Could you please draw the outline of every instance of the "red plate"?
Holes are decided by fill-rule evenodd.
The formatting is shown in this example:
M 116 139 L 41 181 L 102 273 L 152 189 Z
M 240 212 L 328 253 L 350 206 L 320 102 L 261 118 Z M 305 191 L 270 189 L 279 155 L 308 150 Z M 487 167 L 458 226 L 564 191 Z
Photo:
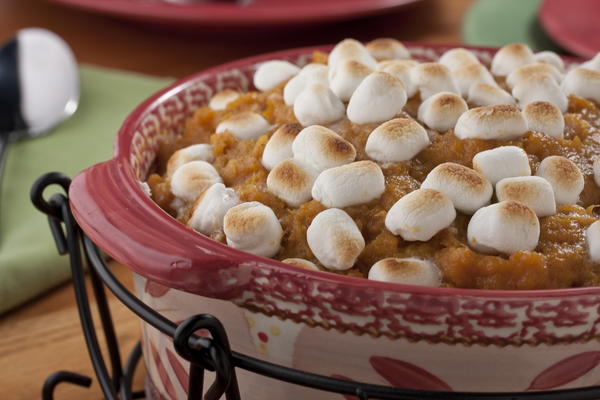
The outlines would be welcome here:
M 175 4 L 175 0 L 169 2 L 162 0 L 49 0 L 54 2 L 86 10 L 137 20 L 171 25 L 204 27 L 219 26 L 258 27 L 321 22 L 348 19 L 356 17 L 384 13 L 422 0 L 301 0 L 249 0 L 239 2 L 218 0 L 198 1 L 185 4 Z
M 591 58 L 597 54 L 600 50 L 600 1 L 596 0 L 545 0 L 541 6 L 539 18 L 542 25 L 552 39 L 564 48 L 576 54 L 584 57 Z

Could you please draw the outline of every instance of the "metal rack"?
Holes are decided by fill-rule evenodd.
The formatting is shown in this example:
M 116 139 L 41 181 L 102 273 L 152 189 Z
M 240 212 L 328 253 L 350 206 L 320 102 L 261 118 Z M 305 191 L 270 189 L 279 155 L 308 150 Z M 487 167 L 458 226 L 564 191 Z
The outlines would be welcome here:
M 60 255 L 69 255 L 73 283 L 82 330 L 93 367 L 104 396 L 108 400 L 126 400 L 144 398 L 145 392 L 132 392 L 132 377 L 141 358 L 141 344 L 137 344 L 123 366 L 118 342 L 106 296 L 105 286 L 138 317 L 173 339 L 175 349 L 180 356 L 190 362 L 188 400 L 202 399 L 204 370 L 216 372 L 215 382 L 206 390 L 204 400 L 217 400 L 224 396 L 228 400 L 241 400 L 236 375 L 237 367 L 257 374 L 303 386 L 356 397 L 361 400 L 374 399 L 421 400 L 432 399 L 457 400 L 580 400 L 600 398 L 600 386 L 576 389 L 515 393 L 481 393 L 428 391 L 398 388 L 342 380 L 305 372 L 270 363 L 235 352 L 230 348 L 225 329 L 218 319 L 207 314 L 193 316 L 178 325 L 162 316 L 142 302 L 118 281 L 108 267 L 99 248 L 82 232 L 71 213 L 67 196 L 70 179 L 61 173 L 49 173 L 40 177 L 34 184 L 31 191 L 31 200 L 38 210 L 47 215 L 51 231 Z M 67 383 L 87 387 L 91 386 L 92 378 L 68 371 L 60 371 L 51 375 L 43 385 L 42 400 L 54 400 L 54 389 L 58 384 Z M 91 281 L 93 294 L 100 318 L 100 325 L 104 333 L 109 364 L 101 351 L 95 324 L 92 318 L 90 300 L 85 284 L 84 277 L 86 264 Z M 45 189 L 53 185 L 60 185 L 66 194 L 55 194 L 47 201 L 43 195 Z M 199 337 L 193 333 L 199 329 L 208 329 L 212 338 Z

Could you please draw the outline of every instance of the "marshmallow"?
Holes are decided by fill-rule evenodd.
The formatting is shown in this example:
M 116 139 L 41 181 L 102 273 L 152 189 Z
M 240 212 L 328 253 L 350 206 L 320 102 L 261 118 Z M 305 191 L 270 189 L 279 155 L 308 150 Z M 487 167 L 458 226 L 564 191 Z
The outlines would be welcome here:
M 211 163 L 214 159 L 213 150 L 213 146 L 208 144 L 196 144 L 178 150 L 172 154 L 168 161 L 166 171 L 168 176 L 172 176 L 176 169 L 182 165 L 191 161 L 202 160 Z
M 587 244 L 588 248 L 588 253 L 591 260 L 596 263 L 600 262 L 600 221 L 595 221 L 586 229 L 585 234 Z
M 379 38 L 367 43 L 365 47 L 369 52 L 372 57 L 378 60 L 409 59 L 410 58 L 410 54 L 404 45 L 398 40 L 390 38 Z
M 343 104 L 327 86 L 320 84 L 312 84 L 302 91 L 295 100 L 293 108 L 294 114 L 300 123 L 304 126 L 319 124 L 328 124 L 336 121 L 344 117 L 345 112 L 345 108 Z
M 600 52 L 599 52 L 590 60 L 580 65 L 581 68 L 584 68 L 595 71 L 600 72 Z
M 531 175 L 531 171 L 527 154 L 523 149 L 515 146 L 502 146 L 477 153 L 472 159 L 473 169 L 484 175 L 493 186 L 499 181 L 505 178 L 521 176 L 527 176 Z
M 152 191 L 148 183 L 146 182 L 138 181 L 139 186 L 148 197 L 152 197 Z
M 466 97 L 468 94 L 471 86 L 476 83 L 485 83 L 491 85 L 496 85 L 496 82 L 490 72 L 482 64 L 472 64 L 452 71 L 452 75 L 459 89 L 462 96 Z
M 371 55 L 365 46 L 361 43 L 353 39 L 345 39 L 337 44 L 330 53 L 328 59 L 328 64 L 330 68 L 335 68 L 340 61 L 352 60 L 356 61 L 372 69 L 375 69 L 377 62 Z
M 593 159 L 593 167 L 594 181 L 598 187 L 599 185 L 600 187 L 600 156 L 595 156 Z
M 584 187 L 584 179 L 583 175 L 577 166 L 570 160 L 562 156 L 549 156 L 542 160 L 538 168 L 536 175 L 546 179 L 551 185 L 553 189 L 557 205 L 564 205 L 575 204 L 579 201 L 579 196 Z
M 286 61 L 278 60 L 272 60 L 260 64 L 255 73 L 253 78 L 254 86 L 261 91 L 265 91 L 273 88 L 300 72 L 300 68 L 297 66 Z
M 526 80 L 536 80 L 543 76 L 547 76 L 553 79 L 558 84 L 560 83 L 563 77 L 562 73 L 555 67 L 549 64 L 539 63 L 533 63 L 518 68 L 511 72 L 506 79 L 506 82 L 509 88 L 513 88 L 518 84 Z
M 400 235 L 405 241 L 427 241 L 440 231 L 451 225 L 457 215 L 451 199 L 441 192 L 433 189 L 424 189 L 422 188 L 409 193 L 401 198 L 391 207 L 386 216 L 385 221 L 386 228 L 395 235 Z
M 428 63 L 422 63 L 417 65 L 411 69 L 411 79 L 420 91 L 421 99 L 424 100 L 433 95 L 440 92 L 449 92 L 457 94 L 461 93 L 449 69 L 445 65 L 438 63 L 430 62 Z
M 239 204 L 240 202 L 238 197 L 233 189 L 225 187 L 223 183 L 215 183 L 201 194 L 194 204 L 192 214 L 187 224 L 195 230 L 205 235 L 209 235 L 214 232 L 222 228 L 224 216 L 229 209 Z
M 512 105 L 516 105 L 515 99 L 507 92 L 496 85 L 479 82 L 470 86 L 468 93 L 468 102 L 478 107 L 480 106 L 497 105 L 503 104 Z
M 553 104 L 558 107 L 561 112 L 566 112 L 568 105 L 568 99 L 566 95 L 561 89 L 558 83 L 551 77 L 547 75 L 539 75 L 534 78 L 520 81 L 513 89 L 512 92 L 513 96 L 518 100 L 519 106 L 523 108 L 528 104 L 538 101 L 545 101 Z
M 347 109 L 347 115 L 349 120 L 357 124 L 361 124 L 381 122 L 391 119 L 397 114 L 401 112 L 402 108 L 406 103 L 407 95 L 402 82 L 394 76 L 384 72 L 374 72 L 365 78 L 355 90 L 350 99 Z
M 414 60 L 390 60 L 388 61 L 383 61 L 378 63 L 377 67 L 377 71 L 385 72 L 398 78 L 403 84 L 408 98 L 412 97 L 417 91 L 417 87 L 414 83 L 411 77 L 411 69 L 419 63 Z
M 321 126 L 315 125 L 303 129 L 297 136 L 292 145 L 292 149 L 294 158 L 305 162 L 315 167 L 318 171 L 352 162 L 356 156 L 356 151 L 353 145 L 333 131 L 327 128 Z
M 227 131 L 231 133 L 237 138 L 241 140 L 253 140 L 258 138 L 269 131 L 272 127 L 265 119 L 263 116 L 257 113 L 248 111 L 246 111 L 236 114 L 225 120 L 219 123 L 216 129 L 217 134 Z
M 272 209 L 259 202 L 254 201 L 242 203 L 231 208 L 226 212 L 223 222 L 223 229 L 226 236 L 227 243 L 230 247 L 249 252 L 253 254 L 268 257 L 272 257 L 279 251 L 283 230 L 280 223 Z
M 209 103 L 209 107 L 213 110 L 217 111 L 221 110 L 225 110 L 228 104 L 240 97 L 239 93 L 231 89 L 226 89 L 220 92 L 219 92 L 212 97 Z
M 170 181 L 171 191 L 175 196 L 186 201 L 193 201 L 203 192 L 215 183 L 221 183 L 222 180 L 217 171 L 210 163 L 203 161 L 192 161 L 178 167 L 173 174 Z
M 462 48 L 454 48 L 447 51 L 439 58 L 438 62 L 446 66 L 449 70 L 453 71 L 467 66 L 480 64 L 478 58 L 470 51 L 466 49 Z
M 341 101 L 348 101 L 358 86 L 372 71 L 371 69 L 356 61 L 351 60 L 347 60 L 339 63 L 335 69 L 332 69 L 329 78 L 329 83 L 332 91 Z
M 440 286 L 442 279 L 442 274 L 438 267 L 430 261 L 412 257 L 410 258 L 389 258 L 383 259 L 375 263 L 369 271 L 368 279 L 377 281 L 390 282 L 404 284 L 436 287 Z
M 540 232 L 539 221 L 534 211 L 517 201 L 507 200 L 479 209 L 472 217 L 468 225 L 467 234 L 469 243 L 474 249 L 483 253 L 500 253 L 511 255 L 519 251 L 533 251 L 538 243 Z
M 273 168 L 267 177 L 266 184 L 269 191 L 292 207 L 297 207 L 306 202 L 311 200 L 311 190 L 318 173 L 314 168 L 304 162 L 294 159 L 289 159 L 283 161 Z
M 321 212 L 315 216 L 307 230 L 307 243 L 312 252 L 322 265 L 331 270 L 349 270 L 353 265 L 365 246 L 365 242 L 359 229 L 356 224 L 348 214 L 342 210 L 336 208 L 332 208 Z
M 422 102 L 418 109 L 418 119 L 430 128 L 441 132 L 445 132 L 453 128 L 461 115 L 468 110 L 467 103 L 459 96 L 453 93 L 446 92 L 442 92 L 434 95 Z
M 319 269 L 314 263 L 308 260 L 300 258 L 289 258 L 282 260 L 283 261 L 281 262 L 305 269 L 310 270 L 318 271 Z
M 289 123 L 281 126 L 274 132 L 265 146 L 261 161 L 263 166 L 269 171 L 282 161 L 293 157 L 292 144 L 298 134 L 302 129 L 301 125 L 297 123 Z
M 292 106 L 300 93 L 307 87 L 313 84 L 317 84 L 328 85 L 328 72 L 329 70 L 327 66 L 322 64 L 311 63 L 302 68 L 302 69 L 298 74 L 288 81 L 284 88 L 283 94 L 285 105 Z
M 600 72 L 583 68 L 576 68 L 567 73 L 563 81 L 562 86 L 563 91 L 567 94 L 574 94 L 581 97 L 593 100 L 600 103 Z
M 565 124 L 563 115 L 560 109 L 551 103 L 542 101 L 530 103 L 523 108 L 523 114 L 527 123 L 528 130 L 537 131 L 556 138 L 563 138 Z
M 434 189 L 443 193 L 451 199 L 456 209 L 466 214 L 471 214 L 483 206 L 489 203 L 493 193 L 493 189 L 490 183 L 483 175 L 476 171 L 462 165 L 450 162 L 446 162 L 437 166 L 430 172 L 422 183 L 421 188 Z
M 552 215 L 556 213 L 556 204 L 552 187 L 549 182 L 542 178 L 537 176 L 524 176 L 522 177 L 513 177 L 500 180 L 496 185 L 496 195 L 499 201 L 512 200 L 517 201 L 525 205 L 534 211 L 538 217 L 543 217 Z
M 526 122 L 521 112 L 517 107 L 510 105 L 492 105 L 490 106 L 484 106 L 471 109 L 461 115 L 456 124 L 454 133 L 458 138 L 463 139 L 475 138 L 482 139 L 513 140 L 521 136 L 527 131 Z
M 493 57 L 491 65 L 491 72 L 497 76 L 507 76 L 514 70 L 520 67 L 534 62 L 535 61 L 533 53 L 527 44 L 514 43 L 505 46 L 498 50 L 498 52 Z
M 379 162 L 384 163 L 404 161 L 410 160 L 430 144 L 429 137 L 426 130 L 414 120 L 407 118 L 397 118 L 383 123 L 373 130 L 368 137 L 365 148 L 367 155 L 371 158 Z
M 379 197 L 385 190 L 385 179 L 382 170 L 375 162 L 368 161 L 359 161 L 325 170 L 319 174 L 312 188 L 312 197 L 320 202 L 327 207 L 346 207 L 359 204 L 366 203 Z
M 563 60 L 555 52 L 549 51 L 542 51 L 534 54 L 534 58 L 535 62 L 548 64 L 553 66 L 559 70 L 561 73 L 565 68 Z

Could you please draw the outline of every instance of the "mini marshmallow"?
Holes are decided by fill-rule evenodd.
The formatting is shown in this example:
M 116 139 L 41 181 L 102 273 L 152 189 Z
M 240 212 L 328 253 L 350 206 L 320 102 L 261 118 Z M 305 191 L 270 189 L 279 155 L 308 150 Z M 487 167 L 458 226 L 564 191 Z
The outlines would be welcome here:
M 446 92 L 442 92 L 434 95 L 422 102 L 418 109 L 418 119 L 430 128 L 440 132 L 444 132 L 453 129 L 459 117 L 468 110 L 467 103 L 459 96 L 453 93 Z
M 166 171 L 168 176 L 172 176 L 176 169 L 182 165 L 191 161 L 202 160 L 211 163 L 214 159 L 213 146 L 209 144 L 195 144 L 178 150 L 172 154 L 168 161 Z
M 480 63 L 477 57 L 470 51 L 466 49 L 462 48 L 454 48 L 447 51 L 439 58 L 438 62 L 446 66 L 452 71 L 471 65 L 476 65 Z
M 376 70 L 379 71 L 388 73 L 399 79 L 403 84 L 408 98 L 412 97 L 417 91 L 417 87 L 412 80 L 411 75 L 411 69 L 415 66 L 419 64 L 416 60 L 392 60 L 379 62 Z
M 452 75 L 459 89 L 462 96 L 466 97 L 468 94 L 471 86 L 476 83 L 485 83 L 491 85 L 496 85 L 496 82 L 490 72 L 482 64 L 471 64 L 452 71 Z
M 410 54 L 404 45 L 398 40 L 390 38 L 379 38 L 370 42 L 365 45 L 371 56 L 377 60 L 410 59 Z
M 348 270 L 353 266 L 365 246 L 365 242 L 360 231 L 350 216 L 342 210 L 336 208 L 332 208 L 321 212 L 315 216 L 307 230 L 307 242 L 309 247 L 315 256 L 322 265 L 331 270 Z
M 175 196 L 186 201 L 193 201 L 203 192 L 215 183 L 221 183 L 222 180 L 214 166 L 206 161 L 192 161 L 178 167 L 173 174 L 170 181 L 171 191 Z
M 223 229 L 226 236 L 227 243 L 230 247 L 249 252 L 253 254 L 268 257 L 272 257 L 279 251 L 283 230 L 280 223 L 272 209 L 259 202 L 254 201 L 242 203 L 231 208 L 226 212 L 223 222 Z
M 281 262 L 305 269 L 310 270 L 318 271 L 319 269 L 314 263 L 308 260 L 300 258 L 289 258 L 282 260 L 283 261 Z
M 473 215 L 468 225 L 467 234 L 469 244 L 476 250 L 483 253 L 499 253 L 511 255 L 519 251 L 533 251 L 538 244 L 540 233 L 539 221 L 534 211 L 528 207 L 516 201 L 509 200 L 500 202 L 480 209 Z
M 316 170 L 309 165 L 301 161 L 294 159 L 289 159 L 283 161 L 275 166 L 271 171 L 267 177 L 266 184 L 269 191 L 292 207 L 297 207 L 306 202 L 311 200 L 311 190 L 318 174 Z
M 509 105 L 516 105 L 515 99 L 507 92 L 496 85 L 479 82 L 470 86 L 468 93 L 468 102 L 478 107 L 482 106 L 508 104 Z
M 385 190 L 385 179 L 382 170 L 375 162 L 368 161 L 359 161 L 344 165 L 327 169 L 319 174 L 312 188 L 312 197 L 320 202 L 327 207 L 347 207 L 353 205 L 366 203 L 381 196 Z
M 219 92 L 212 97 L 209 103 L 209 107 L 213 110 L 217 111 L 221 110 L 225 110 L 228 104 L 237 99 L 240 95 L 238 92 L 231 89 L 226 89 L 220 92 Z
M 292 144 L 298 134 L 303 129 L 300 123 L 289 123 L 281 126 L 271 136 L 264 149 L 261 161 L 263 166 L 269 171 L 282 161 L 293 157 Z
M 523 81 L 530 80 L 535 80 L 542 76 L 547 76 L 553 79 L 558 84 L 562 81 L 563 75 L 557 68 L 549 64 L 539 63 L 533 63 L 518 68 L 511 72 L 506 79 L 507 86 L 511 89 Z
M 558 107 L 561 112 L 566 112 L 568 105 L 568 99 L 566 95 L 561 89 L 558 83 L 551 77 L 547 75 L 541 75 L 534 78 L 520 81 L 513 89 L 512 92 L 513 96 L 518 100 L 519 106 L 523 108 L 528 104 L 538 101 L 546 101 Z
M 261 91 L 265 91 L 273 88 L 294 76 L 300 72 L 300 68 L 297 66 L 286 61 L 278 60 L 272 60 L 260 64 L 255 73 L 253 78 L 254 86 Z
M 521 177 L 514 177 L 502 179 L 496 185 L 496 195 L 499 202 L 507 200 L 512 200 L 517 201 L 525 205 L 534 211 L 538 217 L 543 217 L 552 215 L 556 213 L 556 204 L 552 187 L 549 182 L 542 178 L 537 176 L 525 176 Z
M 272 127 L 264 117 L 256 112 L 245 111 L 238 114 L 236 114 L 225 120 L 219 123 L 216 129 L 216 133 L 222 133 L 228 131 L 231 133 L 237 138 L 241 140 L 253 140 L 258 138 L 269 131 Z
M 387 258 L 379 261 L 374 264 L 369 271 L 368 279 L 378 281 L 434 287 L 440 286 L 442 279 L 442 274 L 438 267 L 430 261 L 418 258 L 410 257 L 412 258 Z
M 327 66 L 322 64 L 311 63 L 302 68 L 302 70 L 295 76 L 288 81 L 284 88 L 283 95 L 285 104 L 292 107 L 299 94 L 307 87 L 313 84 L 317 84 L 328 85 L 328 72 L 329 70 Z
M 344 117 L 345 112 L 345 108 L 343 104 L 327 86 L 320 84 L 312 84 L 302 91 L 295 100 L 293 108 L 294 114 L 300 123 L 304 126 L 319 124 L 328 124 L 336 121 Z
M 542 101 L 541 101 L 531 103 L 524 107 L 523 114 L 527 123 L 528 130 L 537 131 L 556 138 L 563 138 L 565 124 L 563 115 L 560 109 L 551 103 Z
M 329 80 L 329 84 L 332 91 L 341 101 L 348 101 L 351 97 L 353 93 L 359 85 L 372 71 L 371 69 L 356 61 L 351 60 L 347 60 L 339 63 L 336 68 L 331 70 Z
M 560 56 L 554 52 L 550 51 L 542 51 L 534 54 L 534 58 L 535 62 L 548 64 L 553 66 L 561 72 L 565 69 L 564 63 Z
M 538 168 L 536 175 L 546 179 L 551 185 L 554 191 L 555 198 L 557 205 L 566 205 L 575 204 L 579 201 L 579 196 L 584 187 L 584 179 L 583 175 L 577 166 L 572 161 L 565 157 L 561 156 L 549 156 L 542 160 Z
M 516 146 L 501 146 L 495 148 L 477 153 L 472 159 L 473 169 L 484 175 L 489 180 L 492 185 L 505 178 L 531 175 L 531 171 L 527 154 L 524 150 Z
M 534 62 L 535 61 L 533 53 L 527 44 L 514 43 L 505 46 L 498 50 L 498 52 L 493 57 L 491 65 L 491 72 L 497 76 L 507 76 L 514 70 L 520 67 Z
M 380 125 L 371 132 L 366 142 L 365 151 L 369 157 L 379 162 L 384 163 L 406 161 L 411 159 L 430 144 L 429 137 L 426 130 L 414 120 L 407 118 L 395 118 Z
M 356 156 L 356 150 L 352 144 L 333 131 L 322 126 L 315 125 L 303 129 L 297 136 L 292 145 L 293 157 L 314 166 L 318 171 L 352 162 Z
M 356 89 L 352 95 L 347 108 L 347 115 L 349 120 L 357 124 L 361 124 L 381 122 L 393 118 L 396 114 L 400 113 L 407 100 L 407 94 L 401 81 L 392 75 L 384 72 L 374 72 L 365 78 Z
M 386 216 L 385 221 L 386 228 L 395 235 L 400 235 L 405 241 L 429 241 L 435 234 L 451 225 L 457 215 L 452 201 L 448 196 L 437 190 L 422 188 L 409 193 L 401 198 L 391 207 Z
M 595 221 L 586 229 L 585 234 L 587 244 L 588 248 L 588 254 L 591 260 L 592 261 L 597 263 L 600 262 L 600 221 Z
M 152 191 L 148 183 L 146 182 L 138 181 L 140 187 L 143 191 L 148 197 L 152 197 Z
M 458 138 L 463 139 L 475 138 L 482 139 L 513 140 L 521 136 L 527 131 L 526 122 L 521 112 L 517 107 L 510 105 L 492 105 L 490 106 L 484 106 L 471 109 L 461 115 L 456 124 L 454 133 Z
M 371 55 L 365 46 L 361 43 L 353 39 L 345 39 L 337 44 L 330 53 L 328 59 L 328 64 L 330 68 L 335 68 L 340 61 L 352 60 L 356 61 L 372 69 L 375 69 L 377 62 Z
M 428 63 L 422 63 L 417 65 L 411 69 L 411 79 L 420 91 L 421 99 L 424 100 L 433 95 L 440 92 L 449 92 L 457 94 L 461 93 L 449 69 L 445 65 L 438 63 L 430 62 Z
M 580 65 L 581 68 L 584 68 L 595 71 L 600 72 L 600 52 L 599 52 L 590 60 Z
M 600 187 L 600 156 L 595 156 L 593 159 L 593 167 L 594 181 L 598 187 L 599 185 Z
M 562 86 L 563 91 L 568 95 L 570 94 L 574 94 L 580 97 L 593 100 L 600 103 L 600 72 L 583 68 L 575 68 L 567 73 L 563 81 Z
M 195 230 L 205 235 L 209 235 L 223 227 L 223 220 L 224 216 L 229 209 L 239 204 L 240 200 L 233 189 L 225 187 L 223 183 L 215 183 L 201 194 L 194 204 L 192 214 L 187 224 Z
M 422 183 L 421 188 L 434 189 L 443 193 L 451 199 L 456 209 L 466 214 L 473 214 L 476 210 L 489 203 L 493 193 L 493 189 L 490 183 L 483 175 L 476 171 L 462 165 L 450 162 L 446 162 L 437 166 L 430 172 Z

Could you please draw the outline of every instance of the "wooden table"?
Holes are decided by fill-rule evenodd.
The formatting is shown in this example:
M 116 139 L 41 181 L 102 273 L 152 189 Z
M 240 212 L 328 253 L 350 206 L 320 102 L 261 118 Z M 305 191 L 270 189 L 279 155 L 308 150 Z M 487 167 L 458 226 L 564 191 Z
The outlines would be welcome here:
M 61 35 L 72 47 L 81 62 L 157 75 L 181 77 L 209 66 L 255 54 L 288 48 L 336 42 L 346 37 L 368 40 L 378 37 L 389 36 L 402 40 L 444 43 L 460 43 L 460 22 L 472 0 L 426 0 L 408 9 L 388 15 L 347 22 L 304 28 L 294 32 L 286 29 L 285 34 L 272 37 L 266 35 L 244 36 L 242 41 L 236 34 L 222 35 L 173 33 L 107 17 L 65 8 L 40 0 L 0 0 L 0 41 L 4 41 L 20 28 L 34 26 L 45 27 Z M 40 398 L 42 383 L 48 375 L 60 369 L 66 369 L 89 375 L 93 375 L 81 331 L 73 296 L 72 285 L 66 284 L 13 311 L 0 318 L 0 398 L 10 400 L 30 400 Z M 123 354 L 127 354 L 139 338 L 137 319 L 112 296 L 110 300 Z M 95 381 L 91 389 L 78 388 L 69 385 L 59 386 L 55 396 L 57 400 L 80 399 L 94 400 L 103 398 Z M 114 264 L 115 274 L 131 288 L 131 280 L 125 268 Z M 142 388 L 143 372 L 135 378 L 134 388 Z

